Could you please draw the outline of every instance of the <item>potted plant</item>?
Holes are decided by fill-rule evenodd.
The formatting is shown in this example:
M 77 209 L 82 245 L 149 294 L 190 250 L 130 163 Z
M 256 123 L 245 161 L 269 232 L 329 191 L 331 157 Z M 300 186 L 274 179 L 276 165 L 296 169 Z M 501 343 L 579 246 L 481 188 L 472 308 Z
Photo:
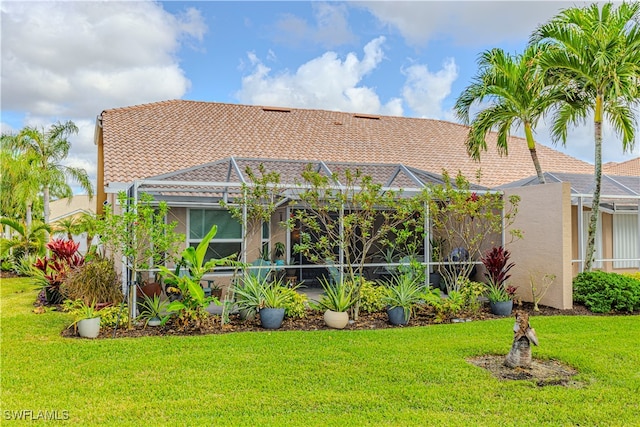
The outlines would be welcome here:
M 257 314 L 261 304 L 262 298 L 262 290 L 267 284 L 267 279 L 260 280 L 257 276 L 251 275 L 245 275 L 235 289 L 236 303 L 241 316 L 245 320 L 252 320 Z
M 488 279 L 487 288 L 487 297 L 490 303 L 491 312 L 496 315 L 507 316 L 511 314 L 513 303 L 512 299 L 515 293 L 516 288 L 512 286 L 505 286 L 507 279 L 511 276 L 508 273 L 515 264 L 509 261 L 510 255 L 509 251 L 500 246 L 491 248 L 480 258 L 486 270 L 485 275 Z
M 287 302 L 287 295 L 283 292 L 284 288 L 280 279 L 277 279 L 270 283 L 262 282 L 266 284 L 261 287 L 261 299 L 259 311 L 260 319 L 262 327 L 269 329 L 276 329 L 280 327 L 283 321 L 285 312 L 285 306 Z
M 334 284 L 325 279 L 321 279 L 321 283 L 324 290 L 324 293 L 318 304 L 322 308 L 326 310 L 324 314 L 324 320 L 326 325 L 332 328 L 339 329 L 344 329 L 348 323 L 349 317 L 347 310 L 356 302 L 353 293 L 353 288 L 343 281 L 339 281 Z
M 144 322 L 145 326 L 158 326 L 164 322 L 169 316 L 165 314 L 168 305 L 166 301 L 161 299 L 160 296 L 154 295 L 153 297 L 145 296 L 144 300 L 141 304 L 141 310 L 138 319 Z
M 404 325 L 408 323 L 411 313 L 416 305 L 424 298 L 423 286 L 419 280 L 411 274 L 400 274 L 394 276 L 391 280 L 387 282 L 387 294 L 384 298 L 387 308 L 387 313 L 389 318 L 389 322 L 394 325 Z
M 511 313 L 513 305 L 512 297 L 507 290 L 501 285 L 496 285 L 490 282 L 487 286 L 487 295 L 490 305 L 491 312 L 496 315 L 505 316 L 509 316 Z
M 99 335 L 100 329 L 100 314 L 95 308 L 95 304 L 93 303 L 89 305 L 82 300 L 76 300 L 70 303 L 70 311 L 74 316 L 74 322 L 71 324 L 81 337 L 88 338 L 95 338 Z

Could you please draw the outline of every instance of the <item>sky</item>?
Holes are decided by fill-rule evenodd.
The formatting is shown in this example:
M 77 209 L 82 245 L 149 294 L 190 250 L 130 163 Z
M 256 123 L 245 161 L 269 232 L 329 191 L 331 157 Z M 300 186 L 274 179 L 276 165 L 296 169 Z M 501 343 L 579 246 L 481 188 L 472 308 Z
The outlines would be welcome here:
M 79 133 L 69 138 L 73 146 L 66 163 L 86 170 L 95 184 L 97 151 L 93 141 L 96 117 L 106 109 L 174 99 L 331 110 L 458 121 L 452 111 L 456 99 L 477 73 L 477 57 L 483 51 L 497 47 L 514 54 L 522 52 L 532 31 L 565 8 L 588 3 L 548 1 L 380 1 L 358 2 L 284 1 L 280 2 L 216 1 L 42 1 L 1 1 L 1 132 L 16 132 L 26 126 L 48 126 L 54 122 L 72 120 L 79 128 Z M 593 124 L 589 121 L 570 132 L 566 147 L 552 145 L 546 123 L 537 126 L 535 140 L 593 164 Z M 640 155 L 640 142 L 632 153 L 623 153 L 621 140 L 605 125 L 602 162 L 622 162 Z

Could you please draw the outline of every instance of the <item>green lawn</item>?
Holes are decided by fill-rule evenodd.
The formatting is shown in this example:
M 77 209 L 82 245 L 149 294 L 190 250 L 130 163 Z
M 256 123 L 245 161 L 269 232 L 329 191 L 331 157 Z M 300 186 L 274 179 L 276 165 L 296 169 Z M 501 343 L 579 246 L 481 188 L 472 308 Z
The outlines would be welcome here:
M 186 425 L 245 425 L 249 426 L 334 425 L 344 426 L 381 425 L 452 425 L 469 426 L 538 425 L 623 426 L 640 425 L 640 318 L 636 316 L 602 317 L 535 317 L 531 320 L 541 343 L 534 351 L 534 357 L 560 360 L 578 369 L 581 388 L 567 388 L 559 386 L 538 387 L 529 381 L 497 381 L 489 373 L 466 362 L 466 358 L 482 354 L 506 354 L 510 348 L 512 319 L 411 328 L 370 331 L 272 332 L 183 337 L 157 337 L 109 340 L 63 339 L 59 333 L 70 321 L 68 314 L 53 312 L 38 315 L 31 313 L 35 292 L 26 279 L 5 279 L 1 285 L 1 415 L 3 425 L 19 424 L 8 420 L 15 411 L 55 411 L 59 418 L 68 415 L 67 425 Z

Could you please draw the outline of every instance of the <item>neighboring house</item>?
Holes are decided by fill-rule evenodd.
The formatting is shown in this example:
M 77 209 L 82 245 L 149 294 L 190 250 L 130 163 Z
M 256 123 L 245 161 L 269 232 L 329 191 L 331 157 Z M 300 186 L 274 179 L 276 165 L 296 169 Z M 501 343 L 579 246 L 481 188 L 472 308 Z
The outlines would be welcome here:
M 426 182 L 437 182 L 444 169 L 454 176 L 460 171 L 473 183 L 489 188 L 497 188 L 536 175 L 524 138 L 510 137 L 508 158 L 499 156 L 492 140 L 488 142 L 489 151 L 483 153 L 481 162 L 474 161 L 467 156 L 465 142 L 469 127 L 444 121 L 317 110 L 254 106 L 175 100 L 102 111 L 97 120 L 95 142 L 98 148 L 98 175 L 96 208 L 99 213 L 104 203 L 114 203 L 118 191 L 147 191 L 167 200 L 172 209 L 171 217 L 179 222 L 178 231 L 186 234 L 189 244 L 197 244 L 201 232 L 212 224 L 230 224 L 229 214 L 220 208 L 217 200 L 226 189 L 242 182 L 242 169 L 237 163 L 269 162 L 284 176 L 310 162 L 328 168 L 361 166 L 380 173 L 381 182 L 391 186 L 420 188 Z M 525 239 L 529 244 L 561 234 L 561 240 L 538 243 L 514 256 L 523 273 L 514 275 L 527 295 L 528 272 L 534 267 L 529 259 L 533 249 L 541 254 L 540 266 L 558 277 L 559 291 L 550 295 L 548 305 L 571 307 L 572 249 L 578 233 L 572 237 L 573 226 L 570 184 L 557 182 L 544 186 L 506 188 L 505 191 L 523 194 L 524 212 L 522 218 L 532 218 L 517 225 L 525 231 Z M 289 239 L 277 224 L 288 212 L 281 210 L 276 213 L 268 233 L 255 234 L 246 248 L 242 248 L 242 232 L 230 226 L 224 228 L 229 232 L 213 244 L 227 246 L 225 251 L 240 252 L 259 251 L 264 243 Z M 591 174 L 594 166 L 539 144 L 537 150 L 543 171 L 568 174 Z M 549 260 L 549 247 L 557 247 L 562 254 Z M 557 233 L 541 233 L 541 226 L 557 229 Z M 558 208 L 545 209 L 552 199 Z M 545 223 L 539 224 L 537 217 L 545 216 Z M 547 214 L 535 215 L 541 208 Z
M 623 162 L 619 163 L 612 162 L 604 164 L 602 168 L 604 174 L 625 176 L 629 176 L 640 177 L 640 157 Z
M 78 218 L 86 213 L 95 215 L 96 210 L 95 197 L 90 199 L 88 195 L 76 195 L 71 198 L 66 198 L 55 200 L 50 202 L 50 218 L 49 223 L 54 226 L 57 222 L 69 219 Z M 82 253 L 86 253 L 88 249 L 87 232 L 72 235 L 73 240 L 80 243 L 78 250 Z M 67 234 L 58 232 L 53 234 L 52 237 L 67 239 Z

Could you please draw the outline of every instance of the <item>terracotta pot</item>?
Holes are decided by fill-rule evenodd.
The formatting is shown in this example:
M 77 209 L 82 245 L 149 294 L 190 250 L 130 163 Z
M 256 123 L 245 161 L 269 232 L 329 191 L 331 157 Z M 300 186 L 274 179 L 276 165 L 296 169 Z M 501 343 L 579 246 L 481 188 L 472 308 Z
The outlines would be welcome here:
M 144 296 L 151 298 L 155 296 L 160 296 L 162 292 L 162 288 L 160 284 L 155 282 L 145 284 L 136 286 L 137 298 L 144 298 Z
M 324 318 L 325 324 L 331 328 L 338 329 L 344 329 L 348 323 L 349 317 L 347 312 L 337 312 L 330 310 L 326 310 L 324 314 Z

